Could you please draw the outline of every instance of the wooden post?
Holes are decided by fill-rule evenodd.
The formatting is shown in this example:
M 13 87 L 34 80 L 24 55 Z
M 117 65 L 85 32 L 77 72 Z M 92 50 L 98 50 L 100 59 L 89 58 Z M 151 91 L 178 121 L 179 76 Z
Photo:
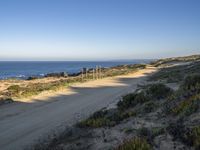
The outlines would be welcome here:
M 96 79 L 98 79 L 98 66 L 96 66 Z
M 86 71 L 86 80 L 88 78 L 87 67 L 85 71 Z
M 99 72 L 100 80 L 102 77 L 101 70 L 101 66 L 99 66 Z
M 82 80 L 82 82 L 84 78 L 83 69 L 82 70 L 82 75 L 81 73 Z
M 93 79 L 95 79 L 95 71 L 93 67 Z

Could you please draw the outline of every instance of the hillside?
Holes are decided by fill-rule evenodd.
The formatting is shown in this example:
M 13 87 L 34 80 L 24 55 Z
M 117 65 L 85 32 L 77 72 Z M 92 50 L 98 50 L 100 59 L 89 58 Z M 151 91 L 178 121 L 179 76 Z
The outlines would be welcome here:
M 164 59 L 155 62 L 151 64 L 159 68 L 159 71 L 150 76 L 147 83 L 138 85 L 137 90 L 126 95 L 123 95 L 115 107 L 101 109 L 85 120 L 81 121 L 72 127 L 67 129 L 60 135 L 55 137 L 44 144 L 43 142 L 39 142 L 34 148 L 36 150 L 46 149 L 51 150 L 55 149 L 58 150 L 79 150 L 86 149 L 91 150 L 96 149 L 111 150 L 109 149 L 120 150 L 152 150 L 150 149 L 159 150 L 176 150 L 180 149 L 189 150 L 200 150 L 200 70 L 199 54 L 194 56 Z

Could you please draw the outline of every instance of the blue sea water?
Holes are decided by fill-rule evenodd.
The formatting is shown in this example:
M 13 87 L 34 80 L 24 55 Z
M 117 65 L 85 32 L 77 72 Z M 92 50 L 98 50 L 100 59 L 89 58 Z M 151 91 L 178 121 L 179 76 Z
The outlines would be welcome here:
M 0 79 L 15 78 L 26 78 L 32 76 L 43 76 L 48 73 L 60 72 L 75 73 L 79 72 L 82 68 L 95 68 L 96 66 L 107 67 L 111 67 L 119 65 L 129 64 L 133 64 L 148 63 L 153 60 L 131 60 L 129 61 L 0 61 Z

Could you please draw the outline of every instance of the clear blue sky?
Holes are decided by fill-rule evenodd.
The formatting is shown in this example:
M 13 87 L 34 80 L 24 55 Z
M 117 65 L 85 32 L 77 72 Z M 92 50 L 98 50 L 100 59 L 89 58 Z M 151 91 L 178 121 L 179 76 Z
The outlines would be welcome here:
M 0 60 L 97 60 L 120 59 L 151 58 L 169 57 L 174 56 L 194 54 L 200 53 L 200 0 L 0 0 Z

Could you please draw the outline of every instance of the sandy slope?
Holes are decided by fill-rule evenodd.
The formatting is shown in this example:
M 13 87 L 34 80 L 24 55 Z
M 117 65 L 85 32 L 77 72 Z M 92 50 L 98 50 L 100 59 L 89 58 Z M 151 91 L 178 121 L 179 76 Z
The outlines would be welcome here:
M 125 94 L 134 90 L 137 86 L 137 84 L 145 82 L 146 75 L 150 74 L 155 71 L 155 68 L 146 68 L 148 69 L 141 70 L 133 74 L 129 75 L 103 79 L 89 82 L 81 84 L 77 84 L 70 87 L 63 91 L 57 93 L 52 94 L 46 93 L 38 96 L 31 100 L 29 99 L 17 102 L 12 104 L 0 106 L 0 148 L 3 150 L 21 150 L 23 147 L 31 144 L 39 138 L 40 138 L 44 135 L 46 135 L 56 129 L 61 130 L 63 126 L 70 125 L 81 119 L 88 117 L 90 114 L 99 109 L 107 106 L 117 101 L 121 95 Z

